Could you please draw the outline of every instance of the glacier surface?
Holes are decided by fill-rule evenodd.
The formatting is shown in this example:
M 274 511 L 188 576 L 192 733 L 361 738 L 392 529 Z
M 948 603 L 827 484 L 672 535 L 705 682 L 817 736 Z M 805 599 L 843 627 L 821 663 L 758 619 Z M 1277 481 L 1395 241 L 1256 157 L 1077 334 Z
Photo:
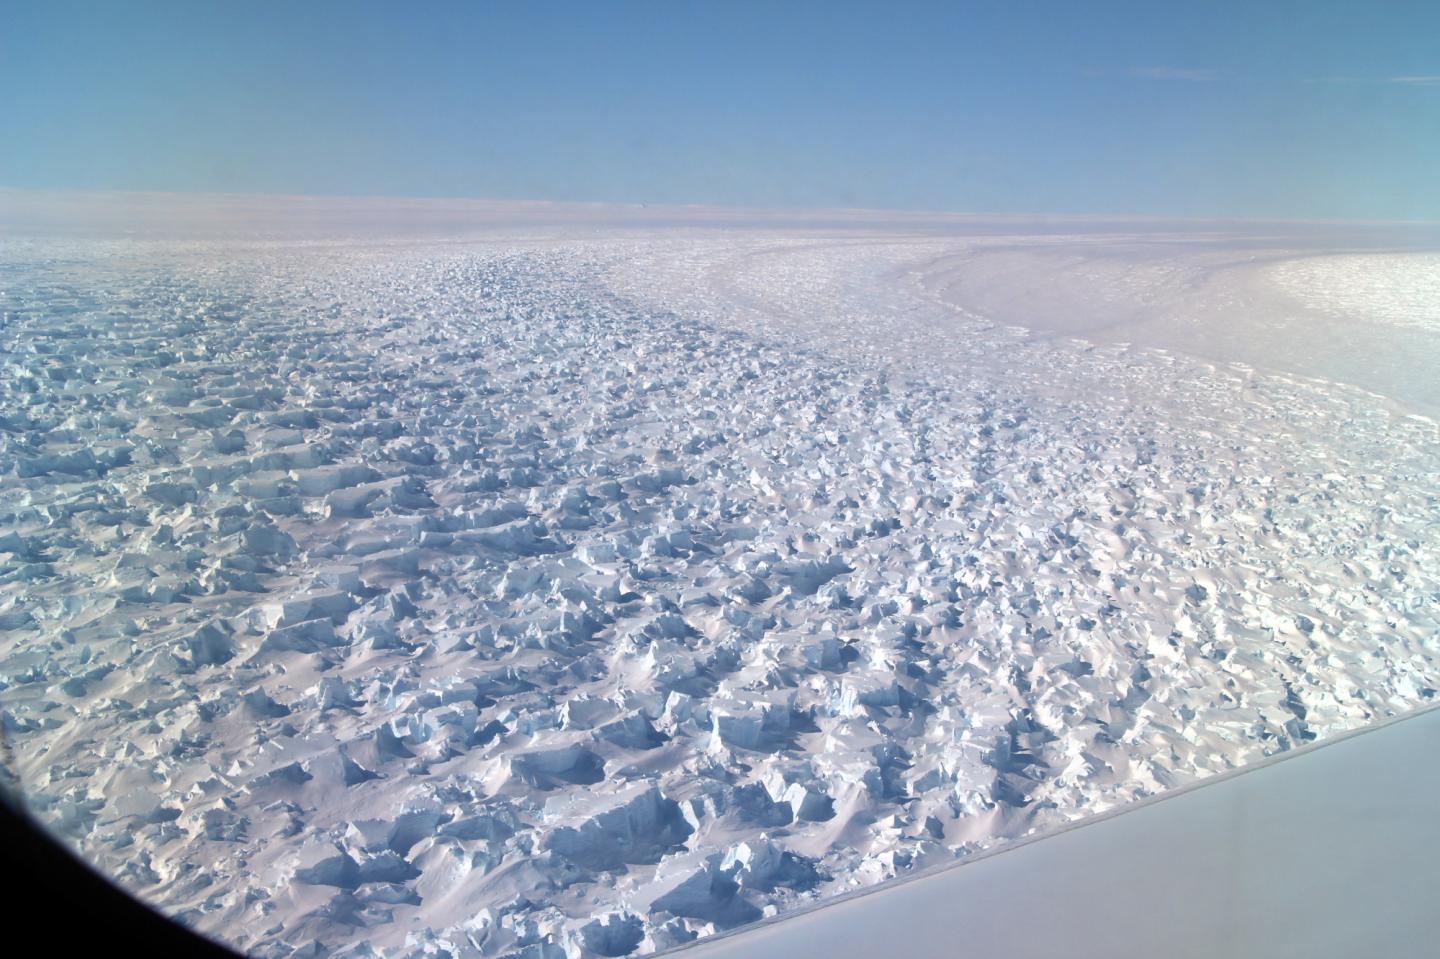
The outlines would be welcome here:
M 597 957 L 651 953 L 1107 810 L 1429 702 L 1440 674 L 1440 434 L 1412 380 L 1314 365 L 1256 362 L 1254 339 L 1190 350 L 1199 323 L 1254 301 L 1216 284 L 1213 245 L 1194 256 L 1135 238 L 1098 268 L 1095 237 L 1049 238 L 1104 296 L 1076 296 L 1024 241 L 918 235 L 642 230 L 402 241 L 14 239 L 0 240 L 0 717 L 19 783 L 39 816 L 131 892 L 250 955 Z M 1324 283 L 1365 275 L 1324 304 L 1353 318 L 1383 274 L 1405 287 L 1406 267 L 1383 252 L 1339 256 Z M 1275 286 L 1271 304 L 1324 290 L 1318 261 L 1271 247 L 1243 276 Z M 1430 299 L 1394 318 L 1410 294 L 1382 296 L 1381 320 L 1408 337 L 1435 334 Z M 1292 329 L 1310 305 L 1250 319 L 1258 330 Z M 1092 322 L 1106 304 L 1129 324 L 1123 337 Z M 1000 302 L 1039 311 L 1028 328 Z

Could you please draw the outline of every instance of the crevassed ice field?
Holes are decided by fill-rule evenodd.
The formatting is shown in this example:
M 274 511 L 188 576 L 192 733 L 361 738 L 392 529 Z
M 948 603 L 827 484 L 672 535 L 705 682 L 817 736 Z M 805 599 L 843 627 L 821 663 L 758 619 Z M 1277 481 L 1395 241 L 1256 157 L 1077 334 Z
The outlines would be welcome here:
M 1436 253 L 1319 246 L 1312 237 L 1005 235 L 786 232 L 760 228 L 384 241 L 0 240 L 0 704 L 10 769 L 38 816 L 137 897 L 251 955 L 592 957 L 649 954 L 1073 821 L 1428 703 L 1440 682 L 1440 301 Z

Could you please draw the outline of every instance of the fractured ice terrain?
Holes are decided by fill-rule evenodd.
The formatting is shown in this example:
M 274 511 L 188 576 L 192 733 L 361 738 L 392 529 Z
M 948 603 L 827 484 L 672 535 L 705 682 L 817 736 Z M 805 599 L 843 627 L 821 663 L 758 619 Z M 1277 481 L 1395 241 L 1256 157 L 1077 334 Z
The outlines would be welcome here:
M 128 889 L 197 928 L 260 957 L 299 954 L 587 957 L 652 952 L 1101 811 L 1426 702 L 1440 672 L 1440 440 L 1434 423 L 1371 391 L 1158 349 L 1026 334 L 935 298 L 946 242 L 759 240 L 718 235 L 439 245 L 7 243 L 2 257 L 4 370 L 0 390 L 0 705 L 23 788 L 37 813 Z

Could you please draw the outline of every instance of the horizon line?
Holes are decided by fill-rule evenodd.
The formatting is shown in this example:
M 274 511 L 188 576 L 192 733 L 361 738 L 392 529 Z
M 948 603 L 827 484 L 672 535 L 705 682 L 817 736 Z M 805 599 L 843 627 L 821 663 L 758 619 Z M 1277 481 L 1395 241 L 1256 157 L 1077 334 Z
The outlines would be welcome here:
M 481 204 L 496 207 L 569 209 L 595 211 L 608 209 L 629 212 L 707 213 L 721 215 L 883 217 L 906 219 L 1049 221 L 1084 223 L 1111 220 L 1159 223 L 1346 226 L 1440 226 L 1440 219 L 1309 217 L 1217 214 L 1210 215 L 1116 212 L 970 211 L 888 207 L 762 206 L 734 203 L 616 200 L 543 199 L 465 195 L 356 193 L 304 193 L 234 190 L 174 190 L 71 187 L 19 187 L 0 183 L 0 196 L 86 197 L 197 200 L 268 200 L 295 203 L 379 202 L 428 204 Z

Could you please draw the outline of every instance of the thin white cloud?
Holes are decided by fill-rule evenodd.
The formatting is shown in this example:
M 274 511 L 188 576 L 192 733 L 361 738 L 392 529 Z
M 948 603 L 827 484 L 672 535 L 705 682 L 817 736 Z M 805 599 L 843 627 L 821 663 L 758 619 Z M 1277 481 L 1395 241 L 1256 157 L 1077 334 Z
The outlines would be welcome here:
M 1329 76 L 1305 78 L 1302 82 L 1324 84 L 1340 84 L 1422 86 L 1433 86 L 1440 87 L 1440 75 L 1399 75 L 1387 77 Z
M 1216 75 L 1215 71 L 1210 69 L 1196 69 L 1165 66 L 1137 67 L 1131 70 L 1132 75 L 1149 79 L 1174 80 L 1193 82 L 1207 82 L 1215 79 Z

